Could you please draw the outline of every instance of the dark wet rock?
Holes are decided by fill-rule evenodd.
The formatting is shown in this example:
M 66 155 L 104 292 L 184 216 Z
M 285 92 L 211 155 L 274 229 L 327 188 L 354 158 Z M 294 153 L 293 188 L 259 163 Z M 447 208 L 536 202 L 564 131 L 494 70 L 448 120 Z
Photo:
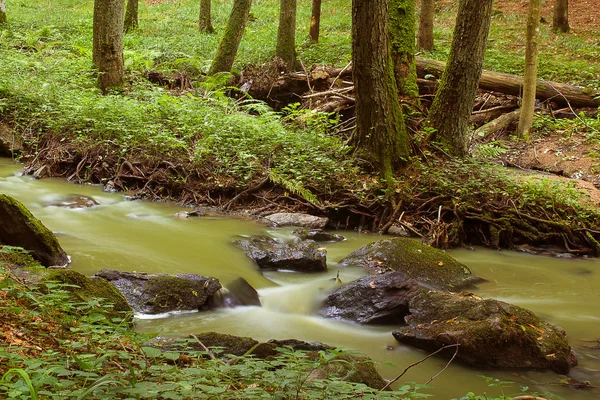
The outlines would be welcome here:
M 265 217 L 265 219 L 277 226 L 295 226 L 307 228 L 312 229 L 320 229 L 324 228 L 327 224 L 329 220 L 325 217 L 319 217 L 307 214 L 297 213 L 276 213 Z
M 416 281 L 409 279 L 402 272 L 390 272 L 384 274 L 364 277 L 343 286 L 327 297 L 320 313 L 323 317 L 357 322 L 363 324 L 375 324 L 379 325 L 394 324 L 403 324 L 405 316 L 409 314 L 409 304 L 411 299 L 420 290 Z
M 450 290 L 457 290 L 481 281 L 481 279 L 473 276 L 467 266 L 459 262 L 442 251 L 414 240 L 405 238 L 393 238 L 379 241 L 363 246 L 340 261 L 340 266 L 347 267 L 362 267 L 373 273 L 380 273 L 392 271 L 399 271 L 423 284 L 435 289 Z
M 564 330 L 541 319 L 529 310 L 493 299 L 483 299 L 468 293 L 457 294 L 434 291 L 428 291 L 423 289 L 410 301 L 410 313 L 405 318 L 407 325 L 393 332 L 393 336 L 401 343 L 408 344 L 429 351 L 434 351 L 449 344 L 460 344 L 457 359 L 468 365 L 480 368 L 509 369 L 548 369 L 561 374 L 567 374 L 571 366 L 577 365 L 577 361 L 567 340 Z M 454 353 L 454 349 L 450 349 L 445 353 L 446 357 Z
M 460 344 L 457 360 L 478 368 L 519 369 L 548 369 L 565 374 L 577 361 L 566 338 L 564 330 L 541 319 L 532 312 L 517 306 L 492 299 L 485 300 L 466 292 L 459 294 L 442 291 L 431 291 L 399 272 L 393 272 L 380 275 L 364 277 L 340 288 L 326 299 L 321 315 L 328 318 L 343 319 L 366 324 L 393 324 L 404 325 L 392 333 L 399 342 L 432 352 L 446 345 Z M 450 357 L 455 351 L 450 348 L 444 355 Z
M 113 285 L 121 292 L 135 312 L 150 314 L 155 314 L 175 311 L 198 310 L 205 308 L 208 300 L 222 287 L 216 278 L 191 274 L 179 274 L 175 275 L 136 273 L 104 269 L 93 276 L 104 279 Z
M 91 208 L 100 204 L 94 199 L 88 196 L 74 194 L 66 197 L 58 201 L 48 204 L 51 206 L 55 206 L 68 208 L 72 209 Z
M 240 306 L 262 306 L 258 292 L 244 279 L 240 277 L 225 286 L 225 288 L 218 291 L 209 299 L 210 308 L 234 308 Z
M 184 219 L 192 217 L 200 217 L 205 215 L 202 211 L 198 210 L 187 212 L 189 211 L 181 211 L 174 214 L 174 218 Z
M 289 348 L 293 351 L 301 350 L 307 352 L 310 359 L 318 360 L 320 356 L 319 351 L 335 351 L 334 347 L 319 342 L 304 342 L 296 339 L 278 340 L 271 340 L 267 342 L 259 342 L 251 338 L 212 332 L 190 335 L 189 339 L 156 337 L 146 345 L 159 348 L 164 351 L 205 351 L 204 347 L 209 348 L 215 355 L 227 357 L 227 355 L 242 356 L 251 356 L 262 359 L 271 359 L 281 353 L 279 348 Z M 326 363 L 312 372 L 308 379 L 319 379 L 336 378 L 347 381 L 364 384 L 371 387 L 379 389 L 383 388 L 387 383 L 378 372 L 374 362 L 366 356 L 354 354 L 342 353 L 336 355 Z
M 255 261 L 259 268 L 265 270 L 291 270 L 301 272 L 322 272 L 327 270 L 326 261 L 326 250 L 319 247 L 317 243 L 313 241 L 306 241 L 295 244 L 287 244 L 265 236 L 252 237 L 252 238 L 234 241 L 234 245 L 244 251 L 248 257 Z
M 298 229 L 292 232 L 292 233 L 296 235 L 299 239 L 304 240 L 313 240 L 319 242 L 339 242 L 347 239 L 342 235 L 329 232 L 318 229 Z
M 389 229 L 387 233 L 390 235 L 402 237 L 407 237 L 407 238 L 412 236 L 407 230 L 407 229 L 400 225 L 392 225 Z
M 47 228 L 37 219 L 19 202 L 13 198 L 4 194 L 0 194 L 0 244 L 12 246 L 21 247 L 31 252 L 31 255 L 43 265 L 48 267 L 53 266 L 65 267 L 69 261 L 68 257 L 51 231 Z

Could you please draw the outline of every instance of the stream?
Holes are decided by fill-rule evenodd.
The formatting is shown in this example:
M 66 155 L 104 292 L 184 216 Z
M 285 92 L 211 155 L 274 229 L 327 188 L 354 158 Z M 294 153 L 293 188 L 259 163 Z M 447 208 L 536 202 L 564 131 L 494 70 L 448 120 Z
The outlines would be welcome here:
M 20 174 L 22 166 L 7 159 L 0 158 L 0 193 L 5 193 L 23 202 L 33 214 L 57 234 L 62 246 L 72 258 L 71 268 L 88 275 L 104 268 L 153 273 L 192 273 L 217 277 L 224 285 L 241 276 L 260 291 L 263 307 L 243 307 L 199 313 L 188 313 L 159 318 L 139 317 L 136 321 L 137 330 L 165 335 L 177 335 L 213 331 L 251 337 L 260 340 L 294 338 L 307 341 L 318 341 L 362 352 L 379 362 L 381 375 L 390 379 L 398 375 L 409 365 L 425 357 L 427 353 L 397 343 L 391 334 L 393 327 L 366 327 L 355 324 L 323 319 L 316 314 L 320 304 L 327 294 L 338 271 L 343 282 L 348 282 L 366 274 L 361 270 L 338 268 L 336 262 L 362 245 L 381 239 L 379 235 L 342 232 L 347 238 L 345 242 L 326 244 L 329 272 L 322 274 L 265 272 L 263 276 L 243 253 L 230 244 L 238 236 L 263 234 L 290 239 L 292 229 L 274 229 L 248 219 L 210 215 L 198 218 L 176 219 L 173 214 L 184 209 L 174 204 L 128 201 L 122 193 L 103 193 L 100 187 L 72 184 L 61 179 L 36 180 Z M 600 260 L 557 258 L 478 248 L 451 250 L 449 254 L 466 264 L 474 274 L 488 280 L 472 291 L 480 296 L 495 298 L 527 308 L 565 329 L 580 363 L 569 376 L 600 386 L 600 349 L 593 349 L 600 337 Z M 600 391 L 570 389 L 557 384 L 564 377 L 550 372 L 526 372 L 478 370 L 453 364 L 422 391 L 440 399 L 458 398 L 470 391 L 480 394 L 501 395 L 499 387 L 489 387 L 482 376 L 515 382 L 511 387 L 503 389 L 505 394 L 516 394 L 524 386 L 540 393 L 552 393 L 566 399 L 600 399 Z M 431 358 L 408 371 L 401 382 L 424 383 L 444 368 L 447 360 Z M 52 205 L 72 194 L 90 196 L 100 204 L 90 209 L 71 209 Z

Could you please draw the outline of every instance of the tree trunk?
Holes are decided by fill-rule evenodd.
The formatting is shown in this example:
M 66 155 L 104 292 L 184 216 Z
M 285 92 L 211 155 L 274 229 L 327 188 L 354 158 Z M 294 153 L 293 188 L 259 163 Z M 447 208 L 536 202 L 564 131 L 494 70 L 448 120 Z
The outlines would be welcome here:
M 399 92 L 402 95 L 418 98 L 419 93 L 416 81 L 415 48 L 415 32 L 416 28 L 415 13 L 415 0 L 389 0 L 389 11 L 391 51 L 396 81 Z
M 568 32 L 570 28 L 569 26 L 568 13 L 568 0 L 556 0 L 553 13 L 553 30 L 557 31 Z
M 99 72 L 98 82 L 99 87 L 105 94 L 109 88 L 120 87 L 123 83 L 123 71 L 124 67 L 123 54 L 124 8 L 124 0 L 95 0 L 94 6 L 93 45 L 93 61 Z
M 437 94 L 431 106 L 429 116 L 432 126 L 437 130 L 433 138 L 446 146 L 451 155 L 462 157 L 467 154 L 467 146 L 469 122 L 482 69 L 486 44 L 491 18 L 493 0 L 459 0 L 457 17 L 449 59 L 441 80 Z
M 431 51 L 433 50 L 434 39 L 433 38 L 434 6 L 434 0 L 421 0 L 421 7 L 419 24 L 417 45 L 420 50 Z
M 211 16 L 211 4 L 212 0 L 200 0 L 200 8 L 198 28 L 200 32 L 207 33 L 215 33 L 214 29 L 212 25 Z
M 247 23 L 252 2 L 252 0 L 234 0 L 233 7 L 224 33 L 208 73 L 210 75 L 220 72 L 230 72 L 234 62 L 240 42 L 244 32 L 245 27 Z
M 279 25 L 278 30 L 276 50 L 276 56 L 283 60 L 288 70 L 294 70 L 297 64 L 296 57 L 295 41 L 296 21 L 297 0 L 280 0 Z
M 5 0 L 0 0 L 0 24 L 4 23 L 7 21 L 6 10 Z
M 138 28 L 138 12 L 139 0 L 127 0 L 127 4 L 126 6 L 124 26 L 125 32 L 129 32 Z
M 394 166 L 399 164 L 409 153 L 408 139 L 400 106 L 397 97 L 397 89 L 393 73 L 393 65 L 391 59 L 388 40 L 389 26 L 387 0 L 352 0 L 352 47 L 353 79 L 355 87 L 356 105 L 356 129 L 350 142 L 354 147 L 356 156 L 365 160 L 378 170 L 382 177 L 390 182 L 393 177 Z
M 312 14 L 310 28 L 309 36 L 312 43 L 318 43 L 320 27 L 321 10 L 321 6 L 322 0 L 312 0 Z
M 569 105 L 580 107 L 600 107 L 600 92 L 589 91 L 590 89 L 562 83 L 545 81 L 537 79 L 536 97 L 542 101 L 549 100 L 565 107 Z M 522 96 L 524 80 L 521 76 L 484 70 L 479 81 L 479 89 L 490 91 L 494 91 L 514 96 Z M 417 75 L 419 78 L 423 78 L 427 75 L 432 75 L 437 78 L 441 77 L 445 68 L 446 64 L 439 61 L 423 59 L 416 57 Z
M 521 111 L 517 133 L 518 137 L 522 138 L 526 138 L 529 134 L 533 121 L 536 96 L 536 87 L 538 59 L 538 48 L 540 15 L 540 0 L 530 0 L 527 24 L 526 40 L 525 73 Z

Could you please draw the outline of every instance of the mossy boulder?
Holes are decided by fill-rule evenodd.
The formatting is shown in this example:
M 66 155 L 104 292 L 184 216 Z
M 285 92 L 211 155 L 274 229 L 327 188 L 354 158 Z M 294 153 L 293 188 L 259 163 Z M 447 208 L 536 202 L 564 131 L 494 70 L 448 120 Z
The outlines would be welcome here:
M 180 274 L 174 275 L 160 274 L 132 273 L 108 269 L 103 269 L 93 276 L 109 282 L 121 292 L 135 312 L 147 314 L 157 314 L 175 311 L 200 310 L 208 307 L 209 301 L 216 292 L 221 289 L 221 285 L 216 278 L 191 274 Z
M 322 272 L 327 270 L 326 261 L 326 250 L 320 247 L 316 242 L 309 240 L 291 244 L 282 242 L 266 236 L 257 236 L 246 239 L 234 241 L 234 245 L 244 251 L 248 257 L 252 259 L 261 270 L 291 270 L 301 272 Z
M 69 258 L 50 229 L 46 228 L 39 219 L 35 218 L 23 204 L 11 197 L 4 194 L 0 194 L 0 244 L 21 247 L 31 252 L 31 255 L 43 265 L 47 267 L 54 266 L 66 266 L 69 262 Z
M 400 342 L 429 351 L 435 351 L 446 345 L 460 344 L 456 359 L 476 368 L 550 370 L 562 374 L 567 374 L 572 366 L 576 365 L 577 361 L 567 340 L 564 330 L 543 320 L 530 311 L 523 308 L 493 299 L 483 299 L 469 293 L 459 294 L 422 290 L 410 300 L 409 311 L 405 318 L 406 325 L 393 332 L 393 336 Z M 454 353 L 454 349 L 448 349 L 443 355 L 449 357 Z
M 399 271 L 422 284 L 434 289 L 448 290 L 455 291 L 481 281 L 481 279 L 474 276 L 466 265 L 459 262 L 444 252 L 415 240 L 406 238 L 393 238 L 379 241 L 363 246 L 340 261 L 340 266 L 347 267 L 362 267 L 373 273 L 382 273 L 392 271 Z

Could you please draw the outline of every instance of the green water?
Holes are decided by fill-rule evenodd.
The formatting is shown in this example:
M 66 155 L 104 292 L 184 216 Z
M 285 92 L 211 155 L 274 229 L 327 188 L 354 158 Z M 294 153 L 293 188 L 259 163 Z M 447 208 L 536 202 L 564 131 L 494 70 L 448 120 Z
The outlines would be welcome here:
M 335 262 L 362 245 L 380 239 L 380 236 L 343 232 L 348 241 L 328 245 L 329 273 L 313 275 L 271 272 L 261 275 L 247 258 L 230 244 L 239 235 L 267 234 L 278 237 L 291 237 L 291 229 L 271 229 L 248 219 L 211 216 L 181 220 L 172 216 L 183 208 L 171 204 L 124 200 L 124 195 L 103 193 L 99 187 L 74 185 L 62 180 L 37 180 L 19 175 L 21 166 L 0 158 L 0 191 L 20 200 L 51 229 L 59 234 L 59 240 L 72 259 L 71 268 L 90 275 L 105 267 L 129 271 L 172 273 L 186 272 L 214 276 L 226 284 L 241 275 L 259 290 L 264 307 L 245 307 L 201 313 L 184 314 L 156 319 L 137 319 L 137 329 L 162 334 L 183 334 L 213 331 L 253 337 L 260 340 L 293 338 L 322 342 L 363 352 L 380 362 L 391 363 L 396 366 L 382 365 L 381 372 L 387 379 L 396 376 L 408 365 L 424 357 L 426 353 L 398 344 L 390 334 L 394 327 L 367 327 L 319 318 L 316 312 L 327 293 L 338 270 Z M 600 337 L 600 261 L 549 258 L 506 251 L 501 252 L 479 249 L 472 251 L 461 249 L 449 253 L 467 264 L 475 274 L 489 280 L 474 291 L 482 297 L 493 297 L 528 308 L 565 329 L 581 364 L 570 375 L 600 386 L 600 350 L 586 349 Z M 566 399 L 595 399 L 600 397 L 600 392 L 576 391 L 555 385 L 563 376 L 539 372 L 481 371 L 456 365 L 451 366 L 432 382 L 434 388 L 427 391 L 440 399 L 459 397 L 469 391 L 491 395 L 500 394 L 500 389 L 487 387 L 481 375 L 517 382 L 512 388 L 504 389 L 506 394 L 518 392 L 521 386 L 529 386 L 532 390 L 554 393 Z M 412 369 L 403 377 L 404 381 L 423 383 L 444 367 L 446 361 L 432 358 Z M 91 209 L 69 209 L 50 205 L 70 194 L 92 196 L 100 205 Z M 341 269 L 341 281 L 348 282 L 362 275 L 362 270 Z

